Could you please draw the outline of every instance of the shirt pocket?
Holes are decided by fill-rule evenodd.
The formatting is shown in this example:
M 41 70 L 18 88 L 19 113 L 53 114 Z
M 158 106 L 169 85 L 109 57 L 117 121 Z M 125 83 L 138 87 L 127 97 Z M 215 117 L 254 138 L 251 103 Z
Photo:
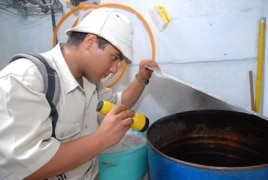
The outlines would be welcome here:
M 63 142 L 67 142 L 76 138 L 77 137 L 79 137 L 81 131 L 81 127 L 79 123 L 75 122 L 71 123 L 57 123 L 56 126 L 56 137 L 59 141 Z

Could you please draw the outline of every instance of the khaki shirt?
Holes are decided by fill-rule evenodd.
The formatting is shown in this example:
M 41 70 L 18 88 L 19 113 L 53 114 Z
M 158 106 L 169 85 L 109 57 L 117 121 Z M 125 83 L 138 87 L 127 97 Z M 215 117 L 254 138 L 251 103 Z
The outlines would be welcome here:
M 121 103 L 121 92 L 114 93 L 109 89 L 102 86 L 93 84 L 84 78 L 83 81 L 83 88 L 79 85 L 71 73 L 62 55 L 59 43 L 55 48 L 42 54 L 46 57 L 57 72 L 60 79 L 61 91 L 59 101 L 57 105 L 58 119 L 56 126 L 56 135 L 57 139 L 51 137 L 52 129 L 51 118 L 49 117 L 50 111 L 50 107 L 43 92 L 44 87 L 42 77 L 38 69 L 31 61 L 24 59 L 18 60 L 11 63 L 0 72 L 0 146 L 0 179 L 23 179 L 44 165 L 54 156 L 58 149 L 61 142 L 67 142 L 88 134 L 92 133 L 98 128 L 99 124 L 98 115 L 96 111 L 97 103 L 101 100 L 108 100 L 116 104 Z M 59 179 L 67 179 L 75 180 L 86 179 L 93 179 L 97 176 L 98 168 L 96 157 L 90 161 L 70 171 L 63 174 Z M 50 179 L 58 179 L 57 177 Z

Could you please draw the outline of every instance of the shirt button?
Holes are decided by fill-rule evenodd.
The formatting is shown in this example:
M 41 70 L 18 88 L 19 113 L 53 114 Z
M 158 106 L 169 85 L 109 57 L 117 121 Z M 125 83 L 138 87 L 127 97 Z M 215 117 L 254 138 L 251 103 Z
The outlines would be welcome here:
M 87 123 L 85 126 L 86 130 L 87 128 Z

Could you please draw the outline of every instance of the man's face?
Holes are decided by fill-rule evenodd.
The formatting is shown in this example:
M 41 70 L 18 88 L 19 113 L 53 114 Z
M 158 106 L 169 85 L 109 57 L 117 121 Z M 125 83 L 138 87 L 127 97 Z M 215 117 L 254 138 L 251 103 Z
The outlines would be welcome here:
M 111 74 L 115 74 L 117 72 L 121 62 L 123 61 L 123 57 L 121 52 L 119 50 L 109 43 L 103 48 L 99 48 L 99 43 L 96 36 L 93 37 L 96 37 L 91 40 L 92 44 L 89 49 L 88 54 L 88 63 L 84 66 L 90 66 L 87 68 L 85 68 L 85 74 L 88 79 L 92 82 L 95 83 L 99 82 L 102 78 L 105 78 Z

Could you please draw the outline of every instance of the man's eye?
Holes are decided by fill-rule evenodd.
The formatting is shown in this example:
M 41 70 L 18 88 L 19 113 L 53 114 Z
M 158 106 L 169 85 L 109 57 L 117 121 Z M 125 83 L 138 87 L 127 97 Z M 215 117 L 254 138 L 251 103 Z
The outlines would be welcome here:
M 112 58 L 113 61 L 116 61 L 120 59 L 118 56 L 113 55 Z

